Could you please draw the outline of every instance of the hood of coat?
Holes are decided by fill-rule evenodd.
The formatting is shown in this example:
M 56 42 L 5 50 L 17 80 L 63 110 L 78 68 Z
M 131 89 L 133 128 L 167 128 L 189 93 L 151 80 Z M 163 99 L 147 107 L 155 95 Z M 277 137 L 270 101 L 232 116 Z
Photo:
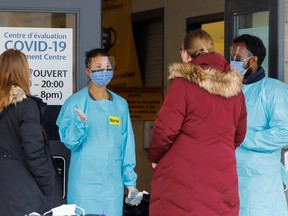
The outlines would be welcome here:
M 196 84 L 200 87 L 208 91 L 209 93 L 222 96 L 228 98 L 236 95 L 240 93 L 242 89 L 242 85 L 243 77 L 239 72 L 229 67 L 229 71 L 222 71 L 218 68 L 214 66 L 210 66 L 206 64 L 205 66 L 196 64 L 192 62 L 193 63 L 175 63 L 169 66 L 169 74 L 168 79 L 174 79 L 180 77 L 185 79 Z
M 8 106 L 12 104 L 16 105 L 14 104 L 21 102 L 25 99 L 27 98 L 27 97 L 23 89 L 18 86 L 13 85 L 10 90 L 9 93 L 9 99 L 8 104 L 4 105 L 7 106 Z

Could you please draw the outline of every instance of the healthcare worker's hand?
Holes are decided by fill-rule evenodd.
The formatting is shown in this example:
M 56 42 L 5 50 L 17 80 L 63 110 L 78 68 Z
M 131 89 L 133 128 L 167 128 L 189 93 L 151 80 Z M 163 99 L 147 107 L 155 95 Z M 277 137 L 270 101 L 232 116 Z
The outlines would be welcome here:
M 128 192 L 128 194 L 126 198 L 125 199 L 125 203 L 132 206 L 138 206 L 141 202 L 143 198 L 143 192 L 139 192 L 137 188 L 136 190 L 136 187 L 132 186 L 127 186 Z
M 131 198 L 132 194 L 136 192 L 138 193 L 139 192 L 136 187 L 132 186 L 127 186 L 128 192 L 128 198 Z
M 77 117 L 80 121 L 85 122 L 87 121 L 87 116 L 80 110 L 76 108 L 74 109 L 77 113 Z

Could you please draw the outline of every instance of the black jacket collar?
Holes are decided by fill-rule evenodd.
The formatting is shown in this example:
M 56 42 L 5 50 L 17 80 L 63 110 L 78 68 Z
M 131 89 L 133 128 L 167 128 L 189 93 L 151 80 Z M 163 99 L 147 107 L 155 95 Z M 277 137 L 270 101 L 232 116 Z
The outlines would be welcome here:
M 247 77 L 246 83 L 244 84 L 250 84 L 260 81 L 258 80 L 262 80 L 265 76 L 265 71 L 263 67 L 259 67 L 261 68 L 255 73 Z

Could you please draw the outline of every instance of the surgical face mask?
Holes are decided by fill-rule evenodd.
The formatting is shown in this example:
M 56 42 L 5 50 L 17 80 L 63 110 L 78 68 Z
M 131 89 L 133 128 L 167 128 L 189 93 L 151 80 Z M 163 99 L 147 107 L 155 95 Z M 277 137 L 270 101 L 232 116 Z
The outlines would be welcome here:
M 243 65 L 245 61 L 249 60 L 251 57 L 248 58 L 241 61 L 237 61 L 233 60 L 230 61 L 230 65 L 235 68 L 236 68 L 236 70 L 240 72 L 243 76 L 246 74 L 247 70 L 251 68 L 253 66 L 251 65 L 247 68 L 245 69 Z
M 111 69 L 100 69 L 102 70 L 93 71 L 92 69 L 91 74 L 90 76 L 92 81 L 98 86 L 103 87 L 101 86 L 106 86 L 111 80 L 113 77 L 113 70 Z
M 76 207 L 77 208 L 81 210 L 84 216 L 85 213 L 83 209 L 77 206 L 75 205 L 77 204 L 63 204 L 63 205 L 56 207 L 45 213 L 44 212 L 44 216 L 51 212 L 53 216 L 68 215 L 78 215 L 75 212 Z

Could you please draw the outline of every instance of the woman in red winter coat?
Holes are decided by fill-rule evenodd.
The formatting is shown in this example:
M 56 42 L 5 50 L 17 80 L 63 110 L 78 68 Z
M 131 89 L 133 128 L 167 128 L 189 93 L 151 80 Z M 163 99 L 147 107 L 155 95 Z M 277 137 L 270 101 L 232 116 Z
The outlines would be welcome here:
M 188 33 L 184 39 L 183 47 L 180 51 L 183 62 L 170 65 L 169 77 L 172 81 L 162 106 L 158 114 L 154 127 L 148 155 L 154 169 L 152 184 L 150 206 L 150 216 L 231 216 L 238 216 L 239 210 L 238 185 L 235 156 L 235 148 L 241 144 L 245 136 L 247 116 L 245 102 L 242 90 L 242 77 L 240 73 L 232 70 L 223 56 L 215 52 L 212 37 L 206 32 L 199 29 Z

